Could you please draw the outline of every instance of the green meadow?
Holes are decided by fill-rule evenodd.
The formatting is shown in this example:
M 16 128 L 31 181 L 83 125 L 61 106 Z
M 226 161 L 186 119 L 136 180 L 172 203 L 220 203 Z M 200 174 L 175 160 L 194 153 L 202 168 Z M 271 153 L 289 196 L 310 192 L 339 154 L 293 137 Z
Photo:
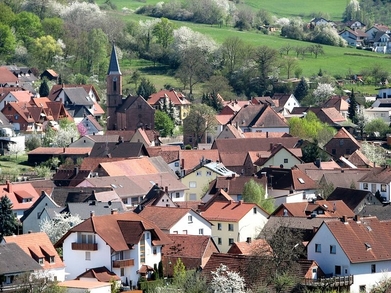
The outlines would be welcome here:
M 375 68 L 391 69 L 391 55 L 386 55 L 370 52 L 349 47 L 343 48 L 323 45 L 325 55 L 319 55 L 317 59 L 313 55 L 307 54 L 303 57 L 298 57 L 298 67 L 302 69 L 303 76 L 312 76 L 318 73 L 320 69 L 325 73 L 335 76 L 343 77 L 349 74 L 360 74 L 364 69 Z M 231 27 L 226 26 L 208 25 L 185 22 L 173 21 L 177 27 L 183 26 L 187 26 L 196 31 L 209 36 L 218 43 L 222 43 L 229 37 L 239 37 L 245 42 L 253 46 L 261 46 L 265 45 L 278 49 L 289 44 L 294 47 L 300 46 L 305 47 L 312 45 L 314 43 L 293 40 L 282 37 L 277 33 L 266 35 L 257 31 L 238 31 Z M 308 16 L 312 13 L 321 11 L 330 15 L 332 19 L 340 19 L 343 11 L 346 5 L 345 1 L 339 1 L 333 0 L 329 1 L 309 0 L 302 1 L 292 0 L 277 0 L 273 1 L 259 0 L 246 0 L 243 5 L 247 5 L 257 10 L 262 8 L 280 16 Z M 164 84 L 169 84 L 178 88 L 180 87 L 178 81 L 173 78 L 167 68 L 163 66 L 153 67 L 153 62 L 140 62 L 123 60 L 120 64 L 130 71 L 136 69 L 140 71 L 142 75 L 150 79 L 155 84 L 157 89 L 163 88 Z M 148 4 L 154 4 L 158 2 L 157 0 L 148 0 L 144 3 L 135 1 L 114 0 L 113 2 L 117 5 L 117 11 L 113 12 L 118 17 L 126 21 L 136 21 L 149 19 L 148 17 L 131 13 L 124 14 L 121 10 L 123 6 L 131 9 L 135 9 L 140 6 Z M 365 92 L 376 92 L 369 87 L 365 87 Z M 297 57 L 292 49 L 289 55 L 293 57 Z M 285 78 L 283 71 L 279 77 Z M 361 92 L 360 88 L 356 89 Z

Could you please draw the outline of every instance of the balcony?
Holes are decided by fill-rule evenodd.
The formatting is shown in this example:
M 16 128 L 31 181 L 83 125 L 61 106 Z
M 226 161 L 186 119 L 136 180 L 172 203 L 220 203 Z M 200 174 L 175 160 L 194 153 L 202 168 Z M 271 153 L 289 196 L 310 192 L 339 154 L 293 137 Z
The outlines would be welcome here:
M 121 268 L 125 267 L 134 266 L 134 259 L 126 259 L 124 260 L 113 260 L 113 268 Z
M 98 250 L 97 243 L 78 243 L 74 242 L 73 244 L 72 242 L 72 250 L 77 250 L 90 251 L 94 251 Z
M 353 284 L 353 275 L 348 275 L 350 276 L 341 276 L 327 277 L 323 277 L 316 279 L 305 279 L 302 283 L 302 285 L 314 287 L 348 287 Z

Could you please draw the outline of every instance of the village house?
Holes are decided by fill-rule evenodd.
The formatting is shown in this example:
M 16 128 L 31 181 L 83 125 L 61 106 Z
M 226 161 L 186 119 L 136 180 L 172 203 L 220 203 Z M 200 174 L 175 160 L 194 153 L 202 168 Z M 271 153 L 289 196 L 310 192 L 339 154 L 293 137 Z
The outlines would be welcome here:
M 21 235 L 17 235 L 9 236 L 4 237 L 4 243 L 14 243 L 18 245 L 22 250 L 41 266 L 40 274 L 54 281 L 58 281 L 60 282 L 65 280 L 65 265 L 60 257 L 57 252 L 46 233 L 43 232 L 31 233 Z
M 113 271 L 117 276 L 121 278 L 121 283 L 130 285 L 131 288 L 136 285 L 141 276 L 149 277 L 153 267 L 161 261 L 161 251 L 163 245 L 170 244 L 171 240 L 153 223 L 134 213 L 130 212 L 119 214 L 114 211 L 111 215 L 101 216 L 95 216 L 91 212 L 91 217 L 80 224 L 71 229 L 56 243 L 55 247 L 62 247 L 63 251 L 63 258 L 66 263 L 67 280 L 73 279 L 89 269 L 103 266 Z
M 217 246 L 221 252 L 227 252 L 234 242 L 250 241 L 257 238 L 258 235 L 267 221 L 268 213 L 255 203 L 246 203 L 242 201 L 236 201 L 238 202 L 232 201 L 215 201 L 210 204 L 206 204 L 206 209 L 201 212 L 202 216 L 213 224 L 212 229 L 212 236 L 216 238 Z
M 389 232 L 389 222 L 381 222 L 375 217 L 360 218 L 348 219 L 344 216 L 342 220 L 326 221 L 321 225 L 317 232 L 307 246 L 308 258 L 317 262 L 326 275 L 337 277 L 343 277 L 349 282 L 350 288 L 350 292 L 354 293 L 363 292 L 368 292 L 381 281 L 391 276 L 390 270 L 391 266 L 391 252 L 388 244 L 391 240 L 391 236 Z
M 359 184 L 359 189 L 365 191 L 369 191 L 375 194 L 379 194 L 381 201 L 386 203 L 390 202 L 391 196 L 391 170 L 388 165 L 387 167 L 380 167 L 372 168 L 371 171 L 366 174 L 360 179 L 358 180 Z
M 355 151 L 359 149 L 360 149 L 361 145 L 359 143 L 345 128 L 341 128 L 334 136 L 334 137 L 325 144 L 324 149 L 331 154 L 332 154 L 334 159 L 337 160 L 341 157 L 344 157 L 350 155 Z

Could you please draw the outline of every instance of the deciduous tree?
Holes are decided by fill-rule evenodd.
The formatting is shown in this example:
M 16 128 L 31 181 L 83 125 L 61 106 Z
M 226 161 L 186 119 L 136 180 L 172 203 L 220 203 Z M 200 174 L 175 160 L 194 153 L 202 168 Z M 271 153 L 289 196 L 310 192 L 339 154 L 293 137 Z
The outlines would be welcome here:
M 55 212 L 55 217 L 52 219 L 44 218 L 40 223 L 40 231 L 45 232 L 48 236 L 52 243 L 54 244 L 69 230 L 73 227 L 82 222 L 82 221 L 79 215 L 72 215 L 68 213 L 59 213 Z
M 318 105 L 319 105 L 332 95 L 334 94 L 335 87 L 334 89 L 331 84 L 325 83 L 319 83 L 316 89 L 314 90 L 313 95 L 314 95 Z
M 155 129 L 159 131 L 160 135 L 163 137 L 171 136 L 175 127 L 174 123 L 167 113 L 166 113 L 162 111 L 159 110 L 155 111 Z
M 213 133 L 215 126 L 217 122 L 215 117 L 216 113 L 214 109 L 204 104 L 192 104 L 191 108 L 188 116 L 184 119 L 183 124 L 184 133 L 194 136 L 196 140 L 195 144 L 199 143 L 207 132 Z
M 244 278 L 240 276 L 239 272 L 231 271 L 225 264 L 221 264 L 216 270 L 211 272 L 212 278 L 210 284 L 210 288 L 213 292 L 218 293 L 229 293 L 233 292 L 240 293 L 246 293 L 245 288 L 246 286 Z
M 390 127 L 389 126 L 383 119 L 379 118 L 372 120 L 366 124 L 364 129 L 365 133 L 370 136 L 374 136 L 385 137 L 387 133 L 390 133 L 391 131 Z
M 265 187 L 251 179 L 251 180 L 245 183 L 244 186 L 242 194 L 244 203 L 245 202 L 254 203 L 259 205 L 260 206 L 269 213 L 272 213 L 274 210 L 274 204 L 273 200 L 265 198 L 266 190 L 265 192 Z
M 14 35 L 9 26 L 0 23 L 0 41 L 1 39 L 0 46 L 0 56 L 6 58 L 10 56 L 15 50 L 16 46 L 16 40 Z
M 173 23 L 166 18 L 162 17 L 160 20 L 154 27 L 152 32 L 155 37 L 157 38 L 157 42 L 166 50 L 173 39 L 173 31 L 175 27 Z

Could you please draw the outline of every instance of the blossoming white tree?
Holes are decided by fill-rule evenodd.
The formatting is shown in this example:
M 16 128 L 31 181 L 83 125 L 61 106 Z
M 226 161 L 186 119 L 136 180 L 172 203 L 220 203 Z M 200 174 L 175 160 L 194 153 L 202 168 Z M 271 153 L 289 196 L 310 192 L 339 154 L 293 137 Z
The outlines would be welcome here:
M 53 244 L 57 242 L 64 234 L 74 226 L 82 222 L 82 219 L 77 215 L 71 215 L 68 213 L 55 213 L 55 218 L 51 219 L 46 218 L 40 222 L 40 231 L 45 232 Z
M 318 105 L 323 102 L 332 95 L 334 94 L 334 87 L 331 86 L 333 85 L 326 83 L 319 83 L 317 87 L 314 91 L 313 94 L 315 97 L 316 101 Z
M 216 270 L 211 272 L 212 276 L 212 279 L 210 283 L 210 287 L 214 293 L 229 293 L 233 292 L 238 293 L 242 293 L 246 292 L 245 287 L 245 283 L 244 278 L 240 276 L 240 274 L 234 271 L 230 271 L 226 265 L 221 264 Z

